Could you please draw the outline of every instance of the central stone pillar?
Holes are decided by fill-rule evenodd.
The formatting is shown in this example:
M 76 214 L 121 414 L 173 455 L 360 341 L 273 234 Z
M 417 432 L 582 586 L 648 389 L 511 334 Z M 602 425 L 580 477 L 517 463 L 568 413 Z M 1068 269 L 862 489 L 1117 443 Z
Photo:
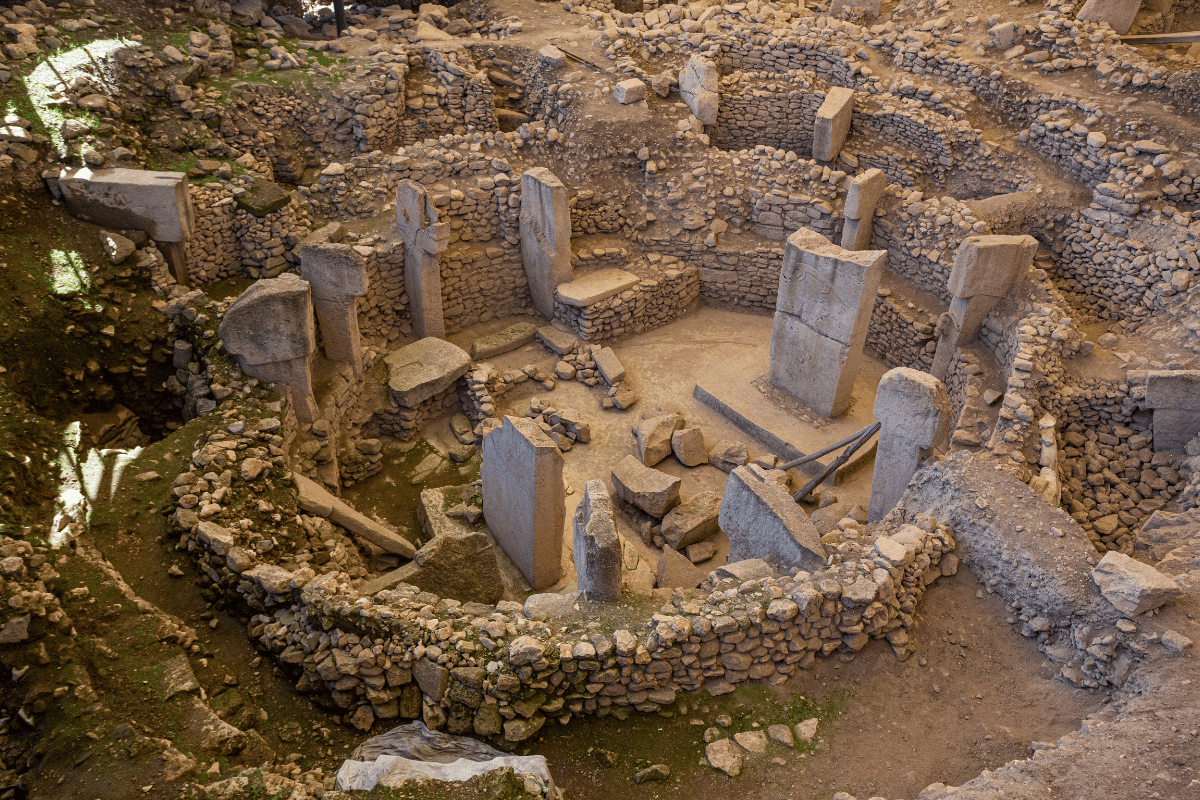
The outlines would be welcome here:
M 770 351 L 770 382 L 825 416 L 836 417 L 846 412 L 860 364 L 871 314 L 887 251 L 846 251 L 814 231 L 803 228 L 788 238 L 782 267 Z
M 873 414 L 881 424 L 878 441 L 868 511 L 868 522 L 878 521 L 898 504 L 922 459 L 930 449 L 944 446 L 947 438 L 952 408 L 948 393 L 940 381 L 927 373 L 909 368 L 895 368 L 886 373 L 879 383 Z
M 571 223 L 566 187 L 551 171 L 541 167 L 534 167 L 523 173 L 519 231 L 522 258 L 534 307 L 545 318 L 554 319 L 555 291 L 558 285 L 573 280 L 570 249 Z
M 361 341 L 357 312 L 357 299 L 366 295 L 368 284 L 364 259 L 347 244 L 322 243 L 303 245 L 300 250 L 301 276 L 311 284 L 315 309 L 320 326 L 325 354 L 330 361 L 350 363 L 356 376 L 361 376 L 363 369 Z
M 444 339 L 445 334 L 440 267 L 440 254 L 448 248 L 450 231 L 448 222 L 438 222 L 438 213 L 421 184 L 405 179 L 398 184 L 396 196 L 397 228 L 405 242 L 405 287 L 409 302 L 410 316 L 417 338 L 434 337 Z

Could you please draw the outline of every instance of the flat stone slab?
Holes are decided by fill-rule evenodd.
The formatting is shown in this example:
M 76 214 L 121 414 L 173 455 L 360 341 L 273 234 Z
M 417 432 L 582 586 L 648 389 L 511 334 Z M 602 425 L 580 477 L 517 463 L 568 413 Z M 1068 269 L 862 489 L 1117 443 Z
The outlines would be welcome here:
M 551 351 L 558 355 L 574 352 L 580 342 L 573 332 L 564 331 L 552 326 L 545 326 L 538 329 L 536 335 L 538 342 Z
M 1106 599 L 1122 613 L 1132 616 L 1157 608 L 1171 601 L 1181 594 L 1181 590 L 1174 580 L 1148 565 L 1144 564 L 1116 551 L 1109 551 L 1101 560 L 1092 573 L 1092 578 Z
M 727 482 L 719 513 L 719 525 L 730 540 L 729 560 L 733 562 L 754 558 L 761 558 L 782 569 L 800 568 L 815 572 L 825 566 L 826 553 L 815 527 L 787 490 L 754 466 L 734 468 Z
M 538 328 L 534 323 L 522 322 L 510 326 L 499 332 L 482 337 L 473 342 L 471 348 L 471 358 L 478 360 L 483 360 L 507 353 L 533 341 Z
M 415 409 L 420 403 L 433 397 L 449 388 L 468 371 L 471 359 L 467 352 L 452 343 L 433 337 L 427 337 L 390 353 L 384 360 L 388 369 L 388 385 L 392 398 L 400 405 Z
M 557 287 L 557 295 L 564 303 L 576 307 L 585 307 L 606 299 L 638 285 L 641 278 L 627 271 L 613 268 L 607 268 L 594 271 L 569 282 L 561 284 Z

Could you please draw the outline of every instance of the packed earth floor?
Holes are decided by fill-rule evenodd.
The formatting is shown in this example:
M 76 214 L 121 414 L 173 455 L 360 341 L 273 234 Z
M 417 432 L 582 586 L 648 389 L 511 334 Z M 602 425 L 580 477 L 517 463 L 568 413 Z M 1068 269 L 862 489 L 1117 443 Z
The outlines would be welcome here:
M 0 0 L 0 800 L 126 798 L 795 798 L 799 800 L 1200 799 L 1200 510 L 1200 7 L 1188 0 L 799 1 L 465 0 L 456 5 L 248 0 Z

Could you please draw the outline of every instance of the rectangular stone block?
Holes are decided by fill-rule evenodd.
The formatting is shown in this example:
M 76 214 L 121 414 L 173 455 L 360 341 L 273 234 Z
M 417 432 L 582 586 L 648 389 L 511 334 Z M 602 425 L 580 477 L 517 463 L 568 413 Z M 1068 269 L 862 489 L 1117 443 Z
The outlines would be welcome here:
M 783 486 L 764 476 L 762 469 L 752 466 L 734 468 L 727 480 L 719 514 L 719 527 L 730 539 L 728 562 L 759 558 L 765 560 L 777 570 L 790 572 L 798 567 L 812 572 L 824 568 L 826 557 L 819 535 L 808 517 Z
M 459 347 L 437 337 L 428 337 L 389 353 L 384 359 L 388 369 L 388 385 L 392 399 L 402 406 L 413 408 L 451 387 L 459 378 L 466 374 L 470 364 L 470 356 Z
M 155 240 L 166 242 L 184 242 L 193 236 L 195 225 L 187 178 L 184 173 L 126 169 L 107 169 L 93 170 L 87 167 L 65 169 L 60 175 L 58 183 L 71 214 L 79 219 L 109 228 L 142 230 Z
M 549 588 L 560 580 L 562 571 L 562 544 L 565 515 L 565 491 L 563 481 L 563 458 L 556 444 L 529 418 L 505 417 L 502 426 L 487 433 L 482 448 L 483 513 L 489 528 L 498 542 L 535 591 Z
M 813 142 L 813 158 L 819 161 L 832 161 L 837 157 L 848 135 L 852 120 L 855 90 L 843 87 L 830 87 L 825 99 L 818 110 L 815 122 Z
M 849 251 L 831 243 L 820 234 L 809 229 L 801 229 L 788 237 L 780 279 L 776 309 L 795 317 L 826 337 L 847 344 L 851 344 L 859 332 L 864 338 L 886 257 L 886 251 Z
M 521 207 L 519 219 L 519 230 L 522 258 L 534 306 L 539 313 L 548 319 L 553 319 L 555 291 L 559 285 L 571 281 L 573 275 L 570 250 L 571 222 L 566 187 L 552 172 L 542 166 L 525 170 L 521 178 Z
M 568 282 L 558 285 L 557 290 L 558 298 L 568 305 L 575 307 L 584 307 L 599 302 L 638 285 L 640 278 L 632 273 L 617 268 L 605 268 L 588 273 Z
M 845 204 L 844 216 L 848 219 L 863 219 L 873 215 L 876 207 L 886 190 L 887 180 L 883 171 L 877 168 L 873 168 L 866 171 L 852 179 L 848 188 Z
M 854 251 L 866 250 L 871 244 L 873 233 L 873 216 L 860 219 L 845 219 L 840 242 L 840 246 L 845 250 Z
M 573 522 L 573 556 L 578 578 L 578 587 L 590 601 L 613 601 L 619 599 L 622 585 L 622 548 L 613 517 L 612 501 L 602 480 L 592 480 L 587 482 Z
M 635 78 L 621 81 L 617 83 L 614 92 L 614 98 L 618 104 L 629 104 L 638 102 L 645 99 L 646 91 L 646 85 L 640 80 Z

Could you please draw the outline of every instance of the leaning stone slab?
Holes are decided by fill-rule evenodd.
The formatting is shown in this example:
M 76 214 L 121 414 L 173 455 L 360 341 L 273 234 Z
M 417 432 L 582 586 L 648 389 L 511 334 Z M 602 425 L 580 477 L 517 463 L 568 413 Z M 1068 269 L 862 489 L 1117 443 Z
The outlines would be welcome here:
M 611 347 L 605 347 L 592 353 L 592 357 L 605 380 L 611 386 L 625 379 L 625 368 Z
M 544 347 L 561 356 L 568 353 L 574 352 L 580 341 L 573 333 L 551 326 L 544 326 L 537 330 L 536 339 Z
M 813 158 L 819 161 L 831 161 L 837 158 L 849 132 L 853 114 L 855 90 L 843 87 L 830 87 L 823 102 L 816 115 L 813 142 Z
M 190 240 L 196 226 L 185 173 L 124 169 L 107 169 L 95 170 L 83 167 L 64 170 L 60 175 L 58 183 L 71 214 L 81 220 L 112 228 L 143 230 L 153 239 L 165 242 L 181 242 Z
M 535 591 L 548 588 L 560 580 L 565 500 L 563 477 L 563 458 L 556 443 L 530 419 L 506 416 L 501 426 L 485 435 L 482 451 L 483 513 L 489 527 L 498 542 Z
M 678 505 L 681 479 L 644 465 L 636 457 L 629 455 L 612 468 L 611 475 L 615 492 L 619 498 L 653 516 L 660 519 L 672 508 Z
M 293 479 L 299 492 L 298 504 L 307 513 L 326 518 L 364 540 L 390 553 L 394 553 L 411 560 L 417 551 L 413 544 L 390 528 L 374 521 L 325 490 L 315 482 L 293 471 Z
M 584 492 L 576 512 L 573 525 L 573 556 L 578 578 L 578 587 L 590 601 L 605 602 L 619 599 L 622 586 L 622 546 L 613 517 L 612 502 L 602 480 L 587 481 Z
M 1182 593 L 1175 581 L 1153 568 L 1116 551 L 1109 551 L 1092 572 L 1092 577 L 1104 597 L 1121 612 L 1131 616 L 1161 607 Z
M 781 570 L 800 568 L 812 571 L 825 567 L 826 554 L 815 527 L 785 488 L 765 475 L 765 471 L 752 466 L 734 468 L 728 478 L 719 513 L 719 525 L 729 538 L 730 546 L 728 560 L 732 562 L 759 557 Z
M 532 342 L 538 329 L 533 323 L 522 322 L 510 326 L 499 332 L 482 337 L 474 341 L 471 348 L 471 357 L 476 360 L 484 360 L 507 353 Z
M 718 520 L 722 497 L 719 492 L 707 491 L 694 496 L 668 512 L 662 521 L 662 536 L 673 549 L 680 550 L 719 531 Z
M 656 577 L 657 588 L 680 588 L 691 589 L 696 587 L 706 579 L 708 573 L 692 564 L 685 556 L 672 548 L 668 547 L 663 549 L 657 566 Z
M 624 270 L 613 268 L 604 268 L 586 274 L 567 283 L 560 284 L 557 289 L 559 299 L 568 305 L 575 307 L 585 307 L 599 302 L 638 285 L 641 278 Z
M 420 403 L 433 397 L 449 388 L 469 370 L 470 356 L 458 346 L 436 337 L 428 337 L 391 352 L 384 360 L 388 368 L 388 385 L 392 398 L 400 405 L 415 409 Z

